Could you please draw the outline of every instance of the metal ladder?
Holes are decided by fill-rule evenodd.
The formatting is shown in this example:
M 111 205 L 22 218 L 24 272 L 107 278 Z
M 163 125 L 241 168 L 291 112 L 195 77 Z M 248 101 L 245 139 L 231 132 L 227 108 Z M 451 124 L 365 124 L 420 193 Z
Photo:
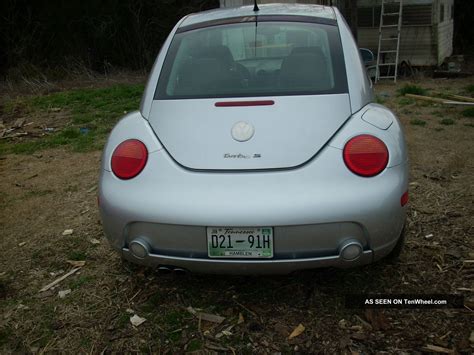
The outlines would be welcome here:
M 379 35 L 375 83 L 382 79 L 393 79 L 395 83 L 397 79 L 400 43 L 400 37 L 402 21 L 403 0 L 382 0 L 380 19 Z M 385 5 L 399 5 L 399 12 L 385 12 Z M 392 48 L 388 50 L 382 50 L 382 43 L 392 43 L 396 40 L 396 49 Z M 384 19 L 389 18 L 394 18 L 398 17 L 397 24 L 384 25 Z M 381 63 L 381 56 L 388 54 L 390 58 L 389 62 Z M 387 74 L 383 76 L 380 75 L 380 67 L 387 67 Z M 393 29 L 396 28 L 397 30 L 396 36 L 394 36 Z M 393 75 L 391 75 L 391 69 L 393 66 Z M 393 56 L 395 53 L 395 60 L 393 63 Z

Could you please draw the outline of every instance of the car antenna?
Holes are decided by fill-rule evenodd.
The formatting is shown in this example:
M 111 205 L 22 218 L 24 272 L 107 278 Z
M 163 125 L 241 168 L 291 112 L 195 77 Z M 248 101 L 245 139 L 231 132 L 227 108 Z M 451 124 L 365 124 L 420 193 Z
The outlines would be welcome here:
M 258 17 L 256 13 L 255 18 L 255 33 L 254 50 L 254 54 L 256 57 L 257 43 L 257 35 Z M 258 3 L 257 5 L 257 0 L 254 0 L 254 6 L 253 10 L 254 12 L 258 12 L 259 10 Z
M 257 0 L 254 0 L 254 6 L 253 10 L 254 12 L 258 12 L 259 10 L 258 3 L 257 5 Z

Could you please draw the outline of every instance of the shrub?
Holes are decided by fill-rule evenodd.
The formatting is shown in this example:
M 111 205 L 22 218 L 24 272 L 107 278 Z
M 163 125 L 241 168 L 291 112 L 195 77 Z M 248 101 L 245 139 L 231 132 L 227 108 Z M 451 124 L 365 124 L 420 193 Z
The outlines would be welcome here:
M 398 91 L 399 95 L 413 94 L 420 95 L 425 95 L 427 92 L 427 90 L 421 87 L 416 85 L 412 85 L 406 84 L 406 85 L 399 89 Z
M 447 118 L 443 119 L 439 122 L 443 125 L 454 125 L 454 123 L 455 123 L 453 119 Z
M 466 109 L 462 112 L 462 115 L 465 117 L 472 117 L 470 118 L 474 117 L 474 107 L 471 107 Z
M 419 119 L 412 119 L 410 122 L 411 125 L 424 126 L 426 125 L 426 121 Z

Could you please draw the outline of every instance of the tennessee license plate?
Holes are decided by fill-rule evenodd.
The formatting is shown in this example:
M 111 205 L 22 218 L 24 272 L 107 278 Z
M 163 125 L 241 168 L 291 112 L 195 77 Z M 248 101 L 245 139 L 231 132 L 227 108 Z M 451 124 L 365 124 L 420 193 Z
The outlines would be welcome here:
M 208 256 L 212 258 L 273 258 L 273 228 L 269 227 L 253 227 L 245 228 L 223 227 L 207 227 Z

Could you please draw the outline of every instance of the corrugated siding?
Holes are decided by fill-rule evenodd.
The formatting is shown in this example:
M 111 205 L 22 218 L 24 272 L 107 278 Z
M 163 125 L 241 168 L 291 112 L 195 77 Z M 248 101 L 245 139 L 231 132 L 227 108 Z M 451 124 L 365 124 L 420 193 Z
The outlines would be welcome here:
M 453 21 L 449 19 L 449 20 L 443 22 L 437 25 L 437 29 L 438 41 L 437 45 L 438 51 L 438 65 L 442 64 L 445 58 L 451 56 L 453 51 Z
M 402 15 L 402 25 L 405 26 L 430 25 L 432 22 L 432 5 L 409 5 L 403 6 Z M 381 6 L 373 6 L 371 7 L 362 7 L 358 8 L 358 27 L 378 27 L 380 23 L 380 18 Z M 384 24 L 388 25 L 397 24 L 398 18 L 397 16 L 384 17 Z M 394 7 L 386 7 L 385 12 L 398 12 L 398 6 Z
M 382 1 L 383 0 L 358 0 L 357 5 L 363 7 L 376 6 L 380 6 Z M 403 4 L 406 5 L 420 5 L 431 4 L 435 2 L 435 0 L 403 0 Z
M 437 65 L 436 47 L 433 38 L 433 33 L 432 26 L 412 26 L 408 27 L 402 27 L 401 34 L 399 62 L 408 61 L 415 66 L 424 66 Z M 376 55 L 378 48 L 378 39 L 379 33 L 378 28 L 358 28 L 359 47 L 363 48 L 367 48 L 372 50 Z M 386 41 L 382 49 L 388 50 L 393 49 L 389 46 L 390 41 Z
M 452 9 L 454 4 L 454 0 L 436 0 L 435 8 L 433 12 L 433 22 L 437 24 L 434 27 L 435 38 L 434 39 L 437 55 L 437 64 L 441 65 L 446 58 L 452 55 L 453 49 L 453 38 L 454 22 L 452 18 Z M 444 11 L 444 16 L 441 16 Z M 443 11 L 441 11 L 442 7 Z

